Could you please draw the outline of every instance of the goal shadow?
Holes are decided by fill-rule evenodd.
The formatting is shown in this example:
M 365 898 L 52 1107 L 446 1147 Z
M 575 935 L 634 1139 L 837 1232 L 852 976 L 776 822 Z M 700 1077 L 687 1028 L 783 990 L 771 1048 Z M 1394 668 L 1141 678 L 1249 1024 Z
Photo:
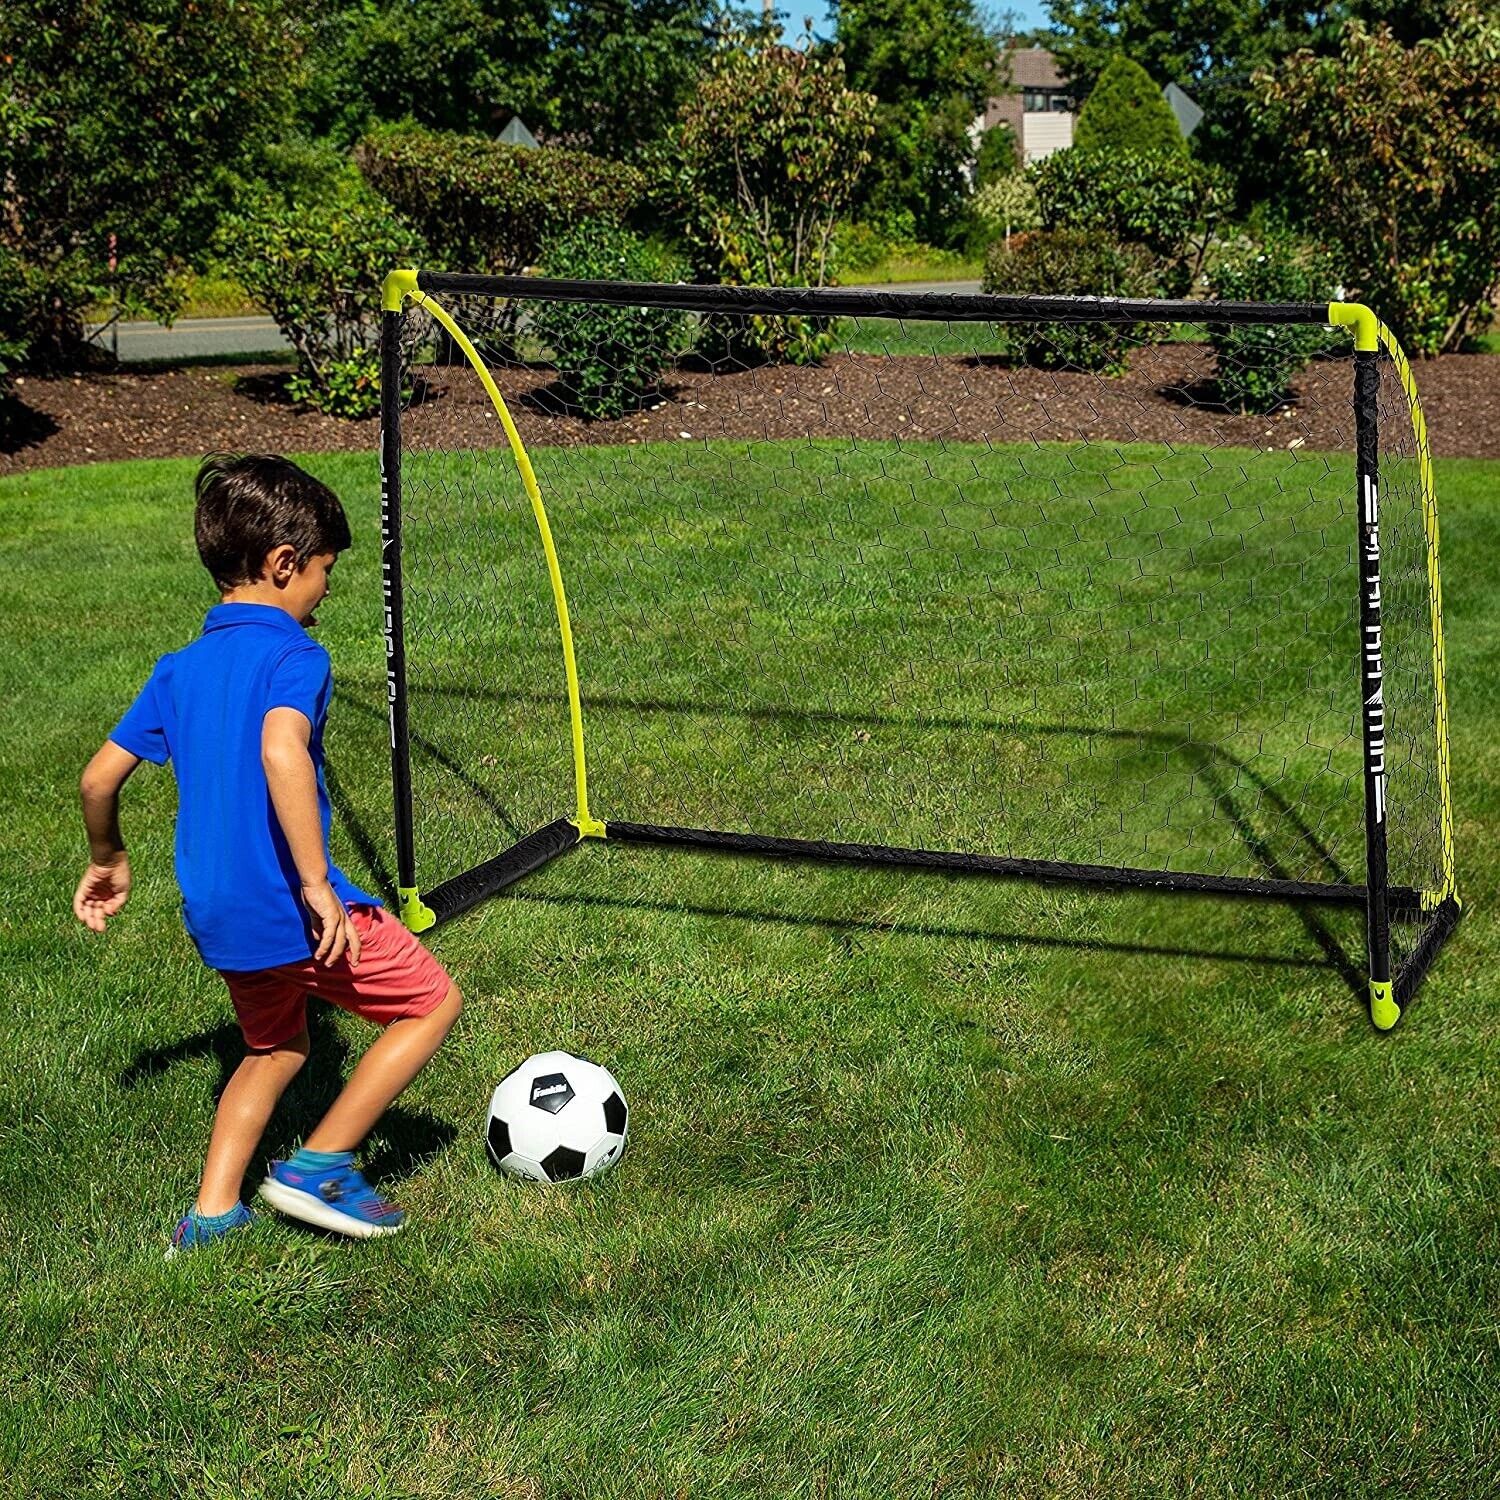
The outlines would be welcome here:
M 1132 741 L 1191 756 L 1193 772 L 1202 779 L 1218 812 L 1270 881 L 1294 881 L 1285 859 L 1255 827 L 1234 795 L 1239 777 L 1270 805 L 1331 883 L 1345 883 L 1349 877 L 1337 857 L 1295 807 L 1253 766 L 1219 747 L 1193 743 L 1153 731 L 1049 724 L 1023 725 L 940 716 L 850 715 L 824 709 L 801 710 L 595 693 L 585 703 L 597 711 L 723 716 L 789 723 L 808 721 L 973 732 L 1005 732 Z M 519 879 L 500 888 L 513 898 L 568 907 L 685 914 L 847 932 L 866 932 L 957 940 L 1008 942 L 1043 948 L 1196 959 L 1258 966 L 1334 971 L 1362 1003 L 1365 986 L 1358 962 L 1319 911 L 1316 898 L 1288 902 L 1320 957 L 1064 937 L 1042 933 L 789 912 L 731 905 L 716 906 L 619 898 L 586 893 L 547 893 L 524 889 Z M 525 832 L 509 807 L 441 747 L 413 732 L 412 749 L 450 773 L 483 808 L 498 818 L 510 840 L 526 843 Z M 336 813 L 388 895 L 395 889 L 389 868 L 343 795 L 334 796 Z M 466 700 L 556 708 L 556 699 L 544 694 L 496 688 L 453 687 L 427 690 Z M 340 689 L 340 702 L 383 724 L 385 715 Z M 577 846 L 565 840 L 553 853 Z M 953 880 L 952 871 L 932 870 Z

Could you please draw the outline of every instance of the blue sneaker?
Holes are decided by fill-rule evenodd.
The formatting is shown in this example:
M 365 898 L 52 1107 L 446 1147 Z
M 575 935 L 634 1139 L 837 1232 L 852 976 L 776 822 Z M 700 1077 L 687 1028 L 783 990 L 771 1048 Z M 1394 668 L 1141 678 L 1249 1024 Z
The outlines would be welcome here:
M 278 1211 L 302 1222 L 345 1235 L 360 1238 L 393 1234 L 403 1226 L 404 1212 L 378 1195 L 351 1162 L 315 1171 L 298 1168 L 286 1161 L 273 1161 L 269 1173 L 259 1189 L 260 1196 Z
M 234 1208 L 223 1215 L 211 1217 L 200 1216 L 194 1207 L 178 1223 L 164 1257 L 169 1260 L 184 1252 L 199 1248 L 222 1238 L 233 1231 L 246 1227 L 254 1222 L 256 1216 L 242 1203 L 237 1203 Z

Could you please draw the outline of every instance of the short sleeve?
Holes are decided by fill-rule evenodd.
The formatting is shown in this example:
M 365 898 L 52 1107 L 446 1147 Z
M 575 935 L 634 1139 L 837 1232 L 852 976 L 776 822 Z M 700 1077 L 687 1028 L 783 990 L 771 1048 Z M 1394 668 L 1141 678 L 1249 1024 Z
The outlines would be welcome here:
M 280 706 L 300 711 L 315 729 L 321 725 L 326 714 L 331 692 L 331 662 L 326 650 L 309 639 L 283 655 L 273 669 L 265 705 L 266 713 Z
M 166 657 L 158 663 L 136 699 L 109 736 L 111 741 L 131 754 L 158 765 L 165 764 L 169 757 L 162 701 L 163 679 Z

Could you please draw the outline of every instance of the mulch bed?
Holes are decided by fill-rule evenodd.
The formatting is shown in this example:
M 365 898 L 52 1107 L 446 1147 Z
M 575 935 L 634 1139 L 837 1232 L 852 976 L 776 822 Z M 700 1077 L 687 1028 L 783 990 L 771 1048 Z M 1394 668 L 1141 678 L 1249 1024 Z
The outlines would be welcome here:
M 1241 416 L 1215 403 L 1208 347 L 1180 343 L 1135 350 L 1128 374 L 1118 379 L 1034 370 L 983 359 L 838 355 L 813 368 L 778 366 L 725 374 L 693 369 L 674 371 L 659 398 L 614 421 L 586 422 L 569 411 L 548 369 L 505 370 L 498 380 L 528 444 L 625 443 L 682 438 L 910 437 L 921 440 L 1157 441 L 1181 445 L 1350 450 L 1349 365 L 1345 359 L 1314 363 L 1298 381 L 1295 402 L 1271 417 Z M 191 366 L 150 373 L 122 372 L 18 381 L 20 402 L 0 436 L 0 473 L 118 459 L 199 455 L 214 450 L 291 452 L 376 451 L 378 422 L 338 420 L 295 405 L 285 396 L 286 365 Z M 1500 457 L 1500 356 L 1449 354 L 1416 367 L 1434 451 L 1438 457 Z M 456 448 L 496 444 L 502 440 L 477 381 L 465 370 L 431 369 L 405 421 L 410 441 Z

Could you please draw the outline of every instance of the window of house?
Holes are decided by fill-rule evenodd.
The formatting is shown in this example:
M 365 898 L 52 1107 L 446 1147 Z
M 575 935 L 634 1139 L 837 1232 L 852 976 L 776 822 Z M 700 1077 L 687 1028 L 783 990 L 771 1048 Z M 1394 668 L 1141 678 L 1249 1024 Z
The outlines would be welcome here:
M 1047 112 L 1068 112 L 1071 108 L 1071 100 L 1063 89 L 1035 87 L 1023 89 L 1023 110 L 1028 113 Z

